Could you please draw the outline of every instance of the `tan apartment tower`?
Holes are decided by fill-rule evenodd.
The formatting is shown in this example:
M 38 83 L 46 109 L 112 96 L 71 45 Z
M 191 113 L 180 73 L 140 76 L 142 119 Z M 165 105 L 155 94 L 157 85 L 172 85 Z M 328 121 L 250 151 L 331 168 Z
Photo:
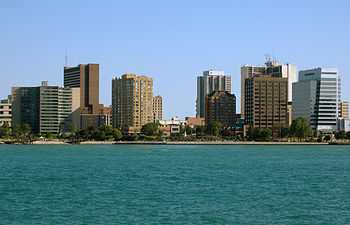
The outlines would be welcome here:
M 82 113 L 87 114 L 98 114 L 99 112 L 99 64 L 81 64 L 74 67 L 64 67 L 64 87 L 76 88 L 80 88 L 80 109 Z
M 340 104 L 340 118 L 347 119 L 349 119 L 349 103 L 346 101 L 342 101 Z
M 148 123 L 153 122 L 153 79 L 149 77 L 145 76 L 138 76 L 134 74 L 125 74 L 120 78 L 114 78 L 112 81 L 112 123 L 114 128 L 120 128 L 124 131 L 130 133 L 135 133 L 139 132 L 143 125 Z
M 163 119 L 163 108 L 162 97 L 160 96 L 154 96 L 153 99 L 153 121 L 155 122 L 159 121 Z
M 245 84 L 245 106 L 244 106 L 246 115 L 245 118 L 245 122 L 249 128 L 268 128 L 272 130 L 274 136 L 277 137 L 281 134 L 282 128 L 285 128 L 289 126 L 288 121 L 288 78 L 272 77 L 263 76 L 257 77 L 247 78 Z

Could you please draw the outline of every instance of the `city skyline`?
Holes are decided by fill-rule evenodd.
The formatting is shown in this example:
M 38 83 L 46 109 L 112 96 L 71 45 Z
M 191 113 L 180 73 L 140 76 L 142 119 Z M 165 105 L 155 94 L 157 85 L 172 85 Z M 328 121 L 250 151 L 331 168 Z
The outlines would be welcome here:
M 81 6 L 82 1 L 70 2 L 48 3 L 44 1 L 23 2 L 19 1 L 6 2 L 0 12 L 3 40 L 0 44 L 2 51 L 0 64 L 2 68 L 0 98 L 6 98 L 13 86 L 34 86 L 42 80 L 48 80 L 50 84 L 63 86 L 63 69 L 67 51 L 69 67 L 85 63 L 100 63 L 100 102 L 106 105 L 111 105 L 111 78 L 130 72 L 153 77 L 155 83 L 154 95 L 162 95 L 164 100 L 164 118 L 181 117 L 195 115 L 196 87 L 196 77 L 206 69 L 223 70 L 232 77 L 232 92 L 237 98 L 237 111 L 240 111 L 240 67 L 245 64 L 261 65 L 265 54 L 271 54 L 282 63 L 290 63 L 297 66 L 298 71 L 318 67 L 338 67 L 344 86 L 350 82 L 349 76 L 350 70 L 347 60 L 350 47 L 347 43 L 350 38 L 350 34 L 347 29 L 350 19 L 347 13 L 350 3 L 340 0 L 337 5 L 313 0 L 308 2 L 298 1 L 289 4 L 276 1 L 267 1 L 263 3 L 256 1 L 240 1 L 233 3 L 229 1 L 220 1 L 216 3 L 205 1 L 166 3 L 156 1 L 133 3 L 117 3 L 110 1 L 103 1 L 98 4 L 87 2 Z M 344 88 L 342 94 L 342 100 L 349 101 L 350 91 Z M 260 17 L 250 17 L 248 13 L 259 12 L 262 8 L 264 12 Z

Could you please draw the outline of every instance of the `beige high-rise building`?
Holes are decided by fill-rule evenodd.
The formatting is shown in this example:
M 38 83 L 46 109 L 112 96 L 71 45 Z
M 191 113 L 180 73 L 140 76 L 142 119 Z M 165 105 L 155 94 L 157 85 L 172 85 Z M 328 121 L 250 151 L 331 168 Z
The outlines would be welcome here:
M 349 119 L 349 103 L 346 101 L 342 101 L 340 104 L 340 118 L 347 119 Z
M 120 128 L 127 132 L 132 133 L 139 132 L 143 125 L 148 123 L 153 122 L 153 79 L 149 77 L 145 76 L 138 76 L 134 74 L 125 74 L 120 78 L 114 78 L 112 81 L 112 123 L 114 128 Z
M 153 99 L 153 121 L 155 122 L 159 121 L 163 119 L 163 112 L 162 97 L 160 96 L 154 96 Z

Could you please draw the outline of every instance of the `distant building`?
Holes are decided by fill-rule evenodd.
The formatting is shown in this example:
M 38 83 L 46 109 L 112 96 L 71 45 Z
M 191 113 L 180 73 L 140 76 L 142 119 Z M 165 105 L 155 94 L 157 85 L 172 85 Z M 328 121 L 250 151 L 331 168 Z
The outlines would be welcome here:
M 205 118 L 197 117 L 186 117 L 185 119 L 187 126 L 191 127 L 192 128 L 198 127 L 205 126 Z
M 342 101 L 340 104 L 340 118 L 347 119 L 349 119 L 349 103 L 346 101 Z
M 163 119 L 163 106 L 162 97 L 160 96 L 154 96 L 153 99 L 153 121 L 155 122 L 159 121 Z
M 260 77 L 256 76 L 257 77 L 247 78 L 245 82 L 245 103 L 244 107 L 245 111 L 245 124 L 252 128 L 268 128 L 272 130 L 274 136 L 278 137 L 280 134 L 282 128 L 288 127 L 288 79 L 279 77 L 263 76 Z
M 206 107 L 205 124 L 209 124 L 213 122 L 219 122 L 221 123 L 223 127 L 233 127 L 235 123 L 236 105 L 236 99 L 235 95 L 228 93 L 230 92 L 222 91 L 214 91 L 206 97 Z
M 339 118 L 338 123 L 338 131 L 350 132 L 350 119 Z
M 153 121 L 153 79 L 149 77 L 143 76 L 138 76 L 134 74 L 125 74 L 120 78 L 114 78 L 112 81 L 112 108 L 113 128 L 120 128 L 130 133 L 140 132 L 142 126 Z
M 281 64 L 276 61 L 267 58 L 267 62 L 262 66 L 245 65 L 241 67 L 241 113 L 243 118 L 245 115 L 244 107 L 245 103 L 245 79 L 255 77 L 255 76 L 262 77 L 260 76 L 287 78 L 288 80 L 288 102 L 292 102 L 292 84 L 297 81 L 297 69 L 295 65 L 289 64 Z M 290 116 L 291 118 L 291 111 Z
M 160 128 L 165 136 L 168 136 L 176 134 L 180 134 L 181 130 L 181 128 L 185 128 L 186 126 L 186 121 L 184 120 L 179 120 L 179 119 L 175 117 L 170 120 L 163 120 L 159 121 L 160 127 Z
M 311 126 L 315 131 L 323 133 L 331 133 L 337 130 L 337 123 L 340 111 L 339 107 L 341 94 L 340 89 L 340 78 L 337 69 L 331 69 L 318 68 L 299 72 L 299 81 L 293 84 L 293 119 L 300 117 L 302 117 L 308 120 Z
M 112 126 L 112 107 L 110 106 L 107 107 L 102 105 L 100 107 L 100 113 L 99 113 L 100 115 L 105 117 L 105 125 L 110 126 Z
M 204 71 L 202 76 L 198 76 L 197 79 L 197 90 L 196 111 L 196 116 L 204 118 L 205 116 L 205 106 L 206 96 L 210 94 L 214 91 L 226 91 L 230 93 L 231 93 L 231 76 L 227 75 L 222 71 L 216 71 L 210 70 L 208 71 Z
M 82 113 L 87 114 L 98 114 L 99 110 L 99 64 L 81 64 L 75 67 L 64 67 L 64 87 L 75 88 L 80 88 L 80 109 Z
M 0 100 L 0 126 L 2 126 L 5 124 L 7 124 L 10 128 L 12 125 L 12 110 L 11 95 L 6 99 Z
M 13 96 L 12 108 L 13 112 L 13 126 L 17 125 L 28 124 L 32 129 L 34 133 L 50 133 L 57 134 L 64 131 L 65 128 L 70 121 L 73 109 L 72 104 L 72 89 L 55 86 L 48 86 L 47 82 L 43 82 L 41 86 L 37 87 L 19 87 L 13 88 L 12 96 Z

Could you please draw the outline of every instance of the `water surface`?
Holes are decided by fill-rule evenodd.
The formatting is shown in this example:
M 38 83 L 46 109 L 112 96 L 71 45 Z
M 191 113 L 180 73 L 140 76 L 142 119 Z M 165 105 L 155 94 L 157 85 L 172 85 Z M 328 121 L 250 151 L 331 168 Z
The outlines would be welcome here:
M 123 146 L 119 145 L 77 146 L 14 146 L 0 145 L 0 224 L 165 224 L 294 224 L 298 225 L 323 224 L 350 224 L 350 146 L 168 146 Z

